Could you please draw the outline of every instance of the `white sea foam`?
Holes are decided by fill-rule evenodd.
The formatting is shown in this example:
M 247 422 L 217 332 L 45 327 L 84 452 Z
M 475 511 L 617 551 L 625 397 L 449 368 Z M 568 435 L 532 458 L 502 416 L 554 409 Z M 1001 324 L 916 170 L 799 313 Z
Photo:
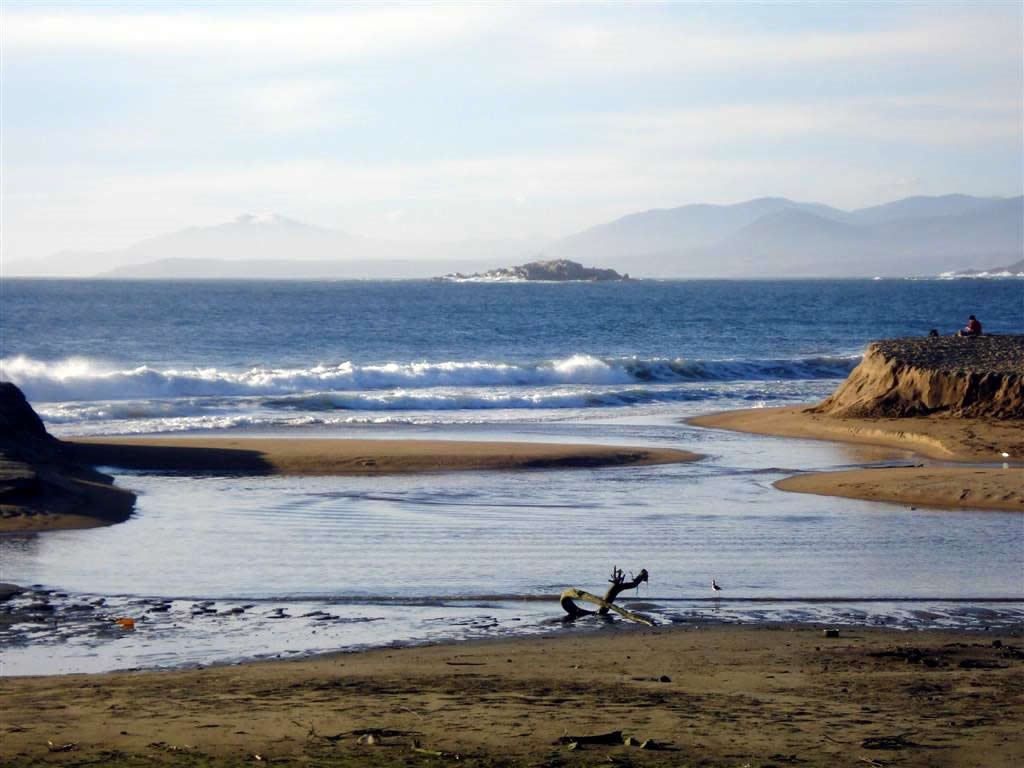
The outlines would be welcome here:
M 688 360 L 680 358 L 604 358 L 578 353 L 567 358 L 526 363 L 482 361 L 402 362 L 362 365 L 348 362 L 288 368 L 261 366 L 238 370 L 204 367 L 162 369 L 147 365 L 124 367 L 78 357 L 46 362 L 22 356 L 0 359 L 2 377 L 19 385 L 32 402 L 147 400 L 158 398 L 265 397 L 330 393 L 392 391 L 378 398 L 382 406 L 400 397 L 394 391 L 409 389 L 520 387 L 597 386 L 714 381 L 757 381 L 842 378 L 857 363 L 857 356 L 819 356 L 795 359 L 738 360 Z M 447 396 L 438 396 L 437 407 L 445 407 Z M 485 396 L 478 407 L 488 407 Z
M 703 409 L 710 401 L 723 408 L 754 407 L 766 404 L 800 402 L 825 396 L 832 387 L 832 382 L 795 380 L 764 382 L 689 382 L 599 386 L 436 388 L 298 394 L 273 397 L 170 398 L 143 400 L 43 402 L 36 407 L 49 429 L 59 435 L 91 435 L 234 429 L 262 429 L 369 424 L 468 424 L 513 421 L 541 422 L 601 418 L 627 406 L 632 414 L 672 412 L 677 417 L 689 408 Z
M 649 387 L 615 387 L 501 388 L 435 389 L 407 390 L 403 389 L 321 393 L 267 398 L 192 398 L 120 401 L 64 401 L 39 404 L 38 411 L 50 424 L 137 419 L 169 419 L 199 417 L 214 418 L 242 413 L 264 413 L 269 420 L 291 418 L 282 414 L 295 413 L 321 414 L 336 411 L 428 411 L 586 408 L 716 399 L 724 394 L 703 388 L 653 385 Z

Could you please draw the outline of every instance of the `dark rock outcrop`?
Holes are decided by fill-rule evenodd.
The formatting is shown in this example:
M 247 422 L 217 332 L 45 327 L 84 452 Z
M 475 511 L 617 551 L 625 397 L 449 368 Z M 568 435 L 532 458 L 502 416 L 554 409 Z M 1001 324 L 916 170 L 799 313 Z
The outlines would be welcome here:
M 839 417 L 865 418 L 921 416 L 937 414 L 973 418 L 1024 419 L 1024 334 L 1003 336 L 914 338 L 880 341 L 869 345 L 862 361 L 836 391 L 811 411 Z
M 619 274 L 616 270 L 588 267 L 570 260 L 561 259 L 548 261 L 537 261 L 517 266 L 501 268 L 482 273 L 467 274 L 455 273 L 439 279 L 453 281 L 467 280 L 474 281 L 582 281 L 599 282 L 622 281 L 630 279 L 628 274 Z
M 17 386 L 9 382 L 0 382 L 0 441 L 15 438 L 23 439 L 44 440 L 51 439 L 47 432 L 41 419 L 31 407 L 21 391 Z
M 42 421 L 28 403 L 23 394 L 15 385 L 7 382 L 0 382 L 0 505 L 12 500 L 25 499 L 41 492 L 41 481 L 31 462 L 48 461 L 54 459 L 58 451 L 57 443 L 46 431 Z
M 117 522 L 128 518 L 134 505 L 134 495 L 113 485 L 112 478 L 73 461 L 62 442 L 48 434 L 42 421 L 15 384 L 0 381 L 0 530 L 40 530 L 60 527 Z

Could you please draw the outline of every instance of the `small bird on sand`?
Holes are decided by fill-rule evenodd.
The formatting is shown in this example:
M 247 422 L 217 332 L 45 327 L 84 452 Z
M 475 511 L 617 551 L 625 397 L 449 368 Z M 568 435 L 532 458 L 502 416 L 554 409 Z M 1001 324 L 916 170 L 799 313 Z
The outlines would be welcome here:
M 722 589 L 720 585 L 718 585 L 715 579 L 712 579 L 711 585 L 712 589 L 715 593 L 722 591 Z

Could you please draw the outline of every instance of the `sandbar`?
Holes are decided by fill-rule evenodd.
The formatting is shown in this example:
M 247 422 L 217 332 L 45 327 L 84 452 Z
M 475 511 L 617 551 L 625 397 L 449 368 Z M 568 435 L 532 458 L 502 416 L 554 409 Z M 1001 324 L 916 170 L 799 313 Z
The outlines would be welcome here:
M 1008 420 L 932 417 L 896 418 L 840 418 L 808 411 L 809 406 L 745 409 L 704 415 L 687 420 L 689 424 L 757 434 L 874 445 L 908 450 L 933 459 L 967 462 L 991 463 L 1004 461 L 1003 452 L 1009 453 L 1012 461 L 1024 460 L 1024 420 Z
M 444 471 L 562 469 L 639 466 L 696 461 L 700 454 L 669 448 L 503 442 L 302 438 L 194 437 L 159 437 L 83 438 L 52 442 L 61 462 L 24 467 L 31 477 L 39 476 L 38 492 L 30 499 L 0 499 L 0 533 L 21 533 L 102 526 L 127 520 L 132 514 L 136 496 L 128 489 L 113 485 L 113 479 L 90 469 L 97 466 L 157 472 L 311 476 L 378 475 Z
M 218 437 L 123 437 L 119 438 L 73 439 L 68 442 L 75 459 L 87 464 L 140 470 L 317 476 L 328 475 L 365 475 L 466 470 L 506 470 L 605 467 L 663 464 L 696 461 L 701 455 L 681 450 L 661 448 L 535 443 L 393 439 L 274 438 Z
M 1024 512 L 1024 469 L 1016 468 L 1009 469 L 970 467 L 932 467 L 880 468 L 811 473 L 789 477 L 773 484 L 779 490 L 936 508 L 996 510 Z
M 159 763 L 215 766 L 272 763 L 324 765 L 710 765 L 864 765 L 1009 767 L 1024 764 L 1024 653 L 1020 633 L 905 632 L 843 627 L 837 637 L 824 637 L 821 627 L 702 626 L 586 633 L 350 653 L 297 661 L 267 662 L 189 670 L 0 679 L 0 711 L 5 712 L 0 762 L 8 766 L 101 764 L 119 766 Z M 632 738 L 632 744 L 560 743 L 560 739 L 616 732 Z
M 810 473 L 781 480 L 774 485 L 783 490 L 934 507 L 1024 511 L 1024 468 L 1016 464 L 1024 455 L 1024 420 L 929 417 L 897 418 L 840 418 L 810 411 L 807 406 L 796 407 L 751 409 L 706 415 L 688 420 L 689 424 L 756 434 L 876 445 L 912 451 L 925 457 L 949 461 L 996 464 L 992 466 L 961 467 L 935 466 L 872 469 Z M 1008 468 L 1001 467 L 1004 461 L 1010 462 Z

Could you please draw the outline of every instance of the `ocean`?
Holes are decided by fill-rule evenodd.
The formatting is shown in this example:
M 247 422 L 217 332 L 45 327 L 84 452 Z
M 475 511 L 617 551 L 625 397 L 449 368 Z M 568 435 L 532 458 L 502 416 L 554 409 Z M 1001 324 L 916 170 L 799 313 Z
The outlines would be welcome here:
M 801 403 L 823 398 L 848 374 L 872 339 L 955 332 L 973 312 L 991 333 L 1024 333 L 1024 283 L 1018 280 L 647 281 L 607 284 L 497 284 L 428 282 L 177 282 L 7 280 L 0 296 L 2 378 L 19 384 L 52 432 L 60 436 L 166 433 L 491 439 L 669 446 L 705 454 L 699 463 L 661 467 L 435 474 L 385 478 L 184 477 L 172 474 L 114 472 L 118 482 L 139 492 L 137 514 L 125 524 L 89 530 L 0 537 L 0 579 L 56 591 L 53 599 L 146 618 L 129 637 L 83 622 L 54 631 L 12 635 L 4 664 L 9 673 L 183 665 L 412 642 L 589 629 L 590 624 L 563 625 L 554 595 L 569 585 L 600 592 L 613 565 L 652 573 L 636 602 L 660 622 L 788 620 L 977 628 L 1024 623 L 1024 533 L 1017 513 L 913 511 L 897 505 L 782 493 L 770 483 L 795 471 L 917 462 L 908 452 L 733 434 L 688 426 L 683 419 L 709 411 Z M 721 596 L 710 595 L 711 577 L 726 586 Z
M 670 413 L 682 403 L 704 410 L 815 399 L 850 371 L 871 339 L 956 331 L 973 312 L 990 332 L 1021 331 L 1024 313 L 1021 281 L 642 281 L 608 284 L 458 284 L 434 282 L 160 282 L 5 280 L 2 291 L 2 376 L 20 385 L 56 434 L 119 434 L 209 429 L 388 424 L 490 423 L 497 421 L 587 420 L 626 413 Z

